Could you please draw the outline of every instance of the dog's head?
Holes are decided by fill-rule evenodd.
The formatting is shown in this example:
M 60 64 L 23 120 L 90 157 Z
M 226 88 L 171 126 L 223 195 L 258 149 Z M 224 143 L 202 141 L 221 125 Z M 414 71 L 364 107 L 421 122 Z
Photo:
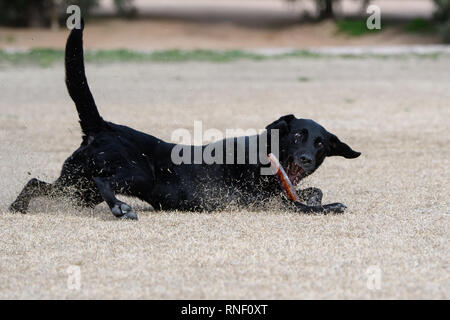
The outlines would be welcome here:
M 279 129 L 279 140 L 280 162 L 286 170 L 290 180 L 295 186 L 303 178 L 313 173 L 322 163 L 326 157 L 333 156 L 341 156 L 350 159 L 357 158 L 361 153 L 353 150 L 346 144 L 340 141 L 337 136 L 329 132 L 320 125 L 312 120 L 306 119 L 299 119 L 292 115 L 286 115 L 275 121 L 265 128 L 269 131 L 275 129 Z

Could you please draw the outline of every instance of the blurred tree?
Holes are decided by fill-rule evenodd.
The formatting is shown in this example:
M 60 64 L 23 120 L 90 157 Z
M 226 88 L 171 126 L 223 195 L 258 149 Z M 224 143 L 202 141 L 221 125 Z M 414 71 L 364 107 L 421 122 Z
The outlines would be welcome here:
M 117 11 L 120 16 L 124 16 L 129 17 L 134 16 L 138 13 L 136 8 L 133 4 L 134 0 L 114 0 L 114 3 L 116 7 Z
M 58 21 L 66 15 L 66 9 L 68 5 L 73 4 L 80 6 L 83 15 L 87 16 L 90 10 L 97 5 L 98 0 L 26 0 L 0 0 L 0 25 L 25 26 L 35 27 L 50 26 L 54 27 L 58 25 Z
M 34 24 L 36 20 L 36 16 L 35 11 L 38 10 L 39 12 L 39 7 L 42 5 L 43 1 L 36 1 L 20 0 L 12 1 L 4 0 L 0 0 L 0 23 L 10 25 L 19 25 Z
M 319 18 L 323 19 L 332 18 L 334 17 L 333 6 L 333 1 L 336 1 L 334 0 L 317 0 L 317 4 L 319 12 Z
M 340 0 L 312 0 L 315 1 L 315 4 L 318 20 L 332 18 L 334 19 L 336 15 L 335 8 L 338 7 Z M 360 13 L 365 14 L 368 6 L 371 0 L 353 0 L 360 3 Z M 301 0 L 284 0 L 292 5 L 294 3 L 298 1 L 303 1 Z
M 437 8 L 435 13 L 435 17 L 438 22 L 440 23 L 440 27 L 439 27 L 442 37 L 443 41 L 446 43 L 450 43 L 450 0 L 434 0 L 435 3 Z
M 437 9 L 435 13 L 435 16 L 438 21 L 445 21 L 450 19 L 450 0 L 434 0 L 434 1 L 436 5 Z
M 333 7 L 334 9 L 333 3 L 340 1 L 341 0 L 315 0 L 316 4 L 316 9 L 318 14 L 318 18 L 321 19 L 334 18 L 334 12 Z M 283 0 L 291 4 L 302 0 Z M 360 0 L 363 1 L 368 1 L 366 0 Z
M 319 19 L 323 19 L 334 18 L 335 16 L 335 10 L 334 12 L 335 5 L 333 5 L 337 3 L 341 0 L 316 0 L 316 4 L 318 12 L 319 18 Z M 359 1 L 361 4 L 361 13 L 363 13 L 364 14 L 370 2 L 370 0 L 356 0 L 354 1 Z
M 87 18 L 92 10 L 98 5 L 99 0 L 13 0 L 0 0 L 0 25 L 21 26 L 39 27 L 46 26 L 50 26 L 54 28 L 58 27 L 65 19 L 67 15 L 66 10 L 69 5 L 79 5 L 83 17 Z M 123 15 L 130 16 L 136 12 L 132 4 L 134 0 L 114 0 L 118 15 Z

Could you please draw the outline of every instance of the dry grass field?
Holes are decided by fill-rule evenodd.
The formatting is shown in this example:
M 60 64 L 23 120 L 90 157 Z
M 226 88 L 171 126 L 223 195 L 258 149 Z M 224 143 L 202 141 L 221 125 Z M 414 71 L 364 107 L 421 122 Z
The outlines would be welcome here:
M 25 65 L 0 67 L 0 298 L 42 298 L 59 299 L 84 298 L 115 299 L 144 298 L 230 299 L 391 298 L 450 298 L 449 248 L 450 58 L 308 58 L 220 63 L 196 62 L 91 64 L 87 66 L 88 78 L 101 113 L 108 120 L 128 125 L 168 140 L 176 127 L 192 130 L 194 120 L 202 120 L 204 128 L 261 128 L 280 115 L 291 113 L 316 120 L 364 155 L 354 161 L 330 157 L 315 174 L 302 182 L 302 187 L 315 186 L 323 189 L 325 202 L 343 201 L 349 208 L 345 215 L 311 216 L 283 212 L 275 208 L 268 212 L 231 211 L 211 213 L 155 212 L 145 203 L 131 201 L 140 217 L 139 222 L 117 221 L 103 203 L 92 210 L 74 208 L 65 203 L 43 199 L 34 200 L 27 215 L 9 213 L 6 209 L 30 177 L 51 181 L 57 177 L 63 160 L 79 145 L 80 135 L 75 108 L 65 89 L 62 63 L 47 68 Z M 67 286 L 68 266 L 80 266 L 82 288 L 74 291 Z M 370 267 L 380 268 L 381 287 L 374 291 L 367 285 Z

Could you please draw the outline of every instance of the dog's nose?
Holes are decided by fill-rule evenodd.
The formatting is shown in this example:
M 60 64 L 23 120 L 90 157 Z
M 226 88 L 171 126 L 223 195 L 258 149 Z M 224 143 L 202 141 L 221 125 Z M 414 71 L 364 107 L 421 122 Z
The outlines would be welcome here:
M 306 155 L 304 155 L 300 157 L 301 164 L 305 166 L 309 166 L 312 165 L 313 161 L 314 160 L 310 157 Z

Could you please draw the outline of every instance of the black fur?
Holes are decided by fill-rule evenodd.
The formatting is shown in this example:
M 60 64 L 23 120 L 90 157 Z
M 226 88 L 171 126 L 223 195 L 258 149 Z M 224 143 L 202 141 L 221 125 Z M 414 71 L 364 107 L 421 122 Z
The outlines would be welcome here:
M 171 154 L 175 144 L 165 142 L 152 136 L 127 127 L 104 121 L 98 111 L 86 79 L 83 60 L 82 29 L 73 29 L 67 41 L 65 62 L 66 68 L 66 82 L 69 93 L 75 103 L 78 113 L 83 136 L 81 145 L 64 163 L 60 177 L 52 184 L 34 179 L 30 180 L 10 207 L 12 211 L 26 212 L 31 199 L 40 196 L 72 197 L 77 204 L 92 207 L 104 201 L 108 204 L 113 214 L 118 218 L 138 219 L 129 205 L 117 199 L 115 195 L 120 194 L 136 197 L 149 203 L 157 210 L 211 211 L 225 208 L 231 204 L 241 207 L 262 207 L 273 197 L 282 197 L 285 208 L 297 212 L 312 213 L 342 212 L 346 207 L 339 203 L 321 205 L 322 194 L 319 189 L 311 188 L 300 191 L 300 196 L 306 204 L 299 202 L 294 203 L 285 198 L 276 177 L 261 175 L 259 170 L 265 165 L 259 161 L 254 164 L 249 164 L 250 152 L 247 143 L 252 139 L 260 140 L 263 136 L 245 137 L 246 145 L 245 164 L 176 164 L 172 161 Z M 360 155 L 312 120 L 299 119 L 287 114 L 266 127 L 269 138 L 267 154 L 271 151 L 270 138 L 275 129 L 279 130 L 280 161 L 285 168 L 295 164 L 303 169 L 301 178 L 314 172 L 327 156 L 341 156 L 354 159 Z M 225 148 L 230 143 L 235 151 L 242 142 L 237 137 L 205 146 L 189 146 L 192 158 L 196 152 L 215 145 L 224 146 L 223 159 L 227 156 Z M 237 161 L 237 151 L 233 158 Z
M 91 132 L 97 132 L 101 130 L 103 121 L 98 111 L 93 97 L 90 91 L 85 74 L 83 54 L 82 35 L 82 31 L 84 27 L 84 22 L 82 22 L 81 29 L 74 29 L 70 34 L 66 44 L 65 56 L 66 78 L 66 85 L 69 93 L 76 106 L 80 121 L 81 128 L 83 133 L 87 134 Z

